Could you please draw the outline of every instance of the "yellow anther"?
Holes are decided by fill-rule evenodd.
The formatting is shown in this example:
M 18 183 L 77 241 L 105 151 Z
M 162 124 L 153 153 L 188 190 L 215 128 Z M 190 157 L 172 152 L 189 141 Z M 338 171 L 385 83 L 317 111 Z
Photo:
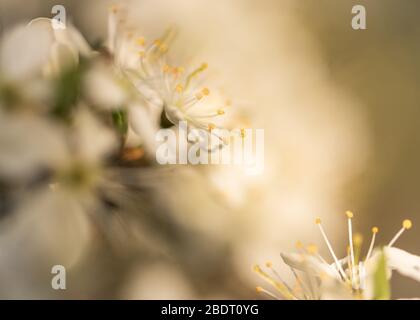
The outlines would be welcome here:
M 374 233 L 375 234 L 379 232 L 379 231 L 378 227 L 373 227 L 372 229 L 372 233 Z
M 218 115 L 224 115 L 225 113 L 225 111 L 221 109 L 218 109 L 217 112 Z
M 184 72 L 184 68 L 182 67 L 172 67 L 170 71 L 172 72 L 174 76 L 178 76 L 176 75 L 181 74 Z
M 203 88 L 201 91 L 204 96 L 208 96 L 210 93 L 209 89 L 207 88 Z
M 262 271 L 259 265 L 254 265 L 253 268 L 254 271 L 258 273 L 262 272 Z
M 240 130 L 240 134 L 242 138 L 244 138 L 246 134 L 246 133 L 244 128 L 241 128 Z
M 321 220 L 319 217 L 315 219 L 315 223 L 317 224 L 321 224 Z
M 191 79 L 198 75 L 198 74 L 202 72 L 207 68 L 207 64 L 206 63 L 202 63 L 202 65 L 193 71 L 187 76 L 185 84 L 185 88 L 188 88 L 190 83 Z
M 308 250 L 306 251 L 310 254 L 316 254 L 318 251 L 318 249 L 316 245 L 314 244 L 309 244 L 306 249 Z
M 411 228 L 412 227 L 412 223 L 411 220 L 407 219 L 405 221 L 404 219 L 402 226 L 403 224 L 403 228 L 407 229 L 407 230 Z
M 177 73 L 181 74 L 186 70 L 182 67 L 176 67 L 174 71 Z
M 175 89 L 178 93 L 181 93 L 183 90 L 183 86 L 180 84 L 178 84 Z
M 349 219 L 353 218 L 354 215 L 353 214 L 351 211 L 346 211 L 346 215 Z
M 140 46 L 144 46 L 145 44 L 145 39 L 144 37 L 140 37 L 136 39 L 136 44 Z
M 303 247 L 303 245 L 301 241 L 297 241 L 296 244 L 296 248 L 298 249 L 302 249 Z
M 161 40 L 157 39 L 155 40 L 154 40 L 153 44 L 158 47 L 161 46 L 162 43 Z
M 271 268 L 272 266 L 272 262 L 271 261 L 267 261 L 265 264 L 267 268 Z
M 211 131 L 214 129 L 215 129 L 215 125 L 213 123 L 209 123 L 211 124 L 208 124 L 208 130 Z
M 256 292 L 259 293 L 263 292 L 264 290 L 262 287 L 258 286 L 256 288 Z
M 159 51 L 162 53 L 166 53 L 168 50 L 168 46 L 165 44 L 161 44 L 159 47 Z
M 355 233 L 353 239 L 355 246 L 359 246 L 361 245 L 363 241 L 363 237 L 360 233 L 356 233 L 356 235 Z
M 162 68 L 163 72 L 167 73 L 170 72 L 171 68 L 168 64 L 164 64 L 164 66 Z
M 199 92 L 195 94 L 195 96 L 197 100 L 201 100 L 203 98 L 203 94 L 200 92 Z

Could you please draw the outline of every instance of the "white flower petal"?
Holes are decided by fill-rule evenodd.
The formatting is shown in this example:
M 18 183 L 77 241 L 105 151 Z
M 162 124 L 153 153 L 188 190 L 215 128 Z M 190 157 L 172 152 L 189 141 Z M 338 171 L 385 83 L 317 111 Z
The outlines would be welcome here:
M 69 269 L 76 264 L 86 251 L 91 236 L 88 216 L 78 198 L 71 193 L 67 193 L 59 188 L 54 191 L 46 188 L 31 195 L 27 195 L 15 214 L 12 220 L 2 226 L 3 227 L 0 238 L 0 261 L 9 260 L 10 268 L 13 263 L 22 259 L 31 265 L 42 260 L 51 265 L 60 264 Z
M 127 131 L 126 139 L 125 142 L 125 146 L 128 147 L 138 147 L 142 145 L 143 140 L 141 136 L 134 132 L 131 125 L 129 125 Z
M 82 56 L 86 57 L 90 57 L 93 53 L 93 52 L 90 46 L 79 30 L 75 28 L 72 24 L 68 24 L 66 28 L 68 38 L 69 42 L 73 45 Z
M 122 107 L 125 103 L 128 97 L 127 93 L 119 82 L 112 70 L 102 63 L 97 63 L 89 70 L 83 82 L 84 92 L 87 97 L 94 105 L 108 109 Z
M 65 28 L 53 28 L 52 19 L 43 17 L 42 17 L 31 20 L 28 25 L 30 27 L 42 27 L 46 31 L 52 34 L 55 41 L 61 44 L 65 45 L 70 48 L 75 55 L 82 54 L 80 55 L 88 57 L 94 54 L 88 43 L 81 33 L 70 23 L 66 23 Z M 58 21 L 55 22 L 59 23 Z
M 321 297 L 319 298 L 322 300 L 353 300 L 355 299 L 350 289 L 344 285 L 343 286 L 343 282 L 331 277 L 327 277 L 322 280 L 320 288 Z
M 67 46 L 60 43 L 56 42 L 51 45 L 50 57 L 49 62 L 45 65 L 44 70 L 44 74 L 48 76 L 60 73 L 66 69 L 76 66 L 78 62 L 78 58 L 71 49 Z
M 158 92 L 151 86 L 147 83 L 133 71 L 129 70 L 130 71 L 125 71 L 124 73 L 131 82 L 133 85 L 139 92 L 142 98 L 144 99 L 153 106 L 157 108 L 162 108 L 164 103 Z
M 0 70 L 5 78 L 14 81 L 19 81 L 27 78 L 41 71 L 42 68 L 49 58 L 50 52 L 50 47 L 53 42 L 53 37 L 51 33 L 45 30 L 44 26 L 36 26 L 28 27 L 21 25 L 6 33 L 0 44 Z
M 154 114 L 148 109 L 141 105 L 134 104 L 130 106 L 129 111 L 129 124 L 133 131 L 140 137 L 145 148 L 149 155 L 154 155 L 156 148 L 156 135 L 158 128 L 158 120 L 155 114 Z
M 397 271 L 403 275 L 411 278 L 417 281 L 420 281 L 420 256 L 414 255 L 407 252 L 403 250 L 393 247 L 386 247 L 385 251 L 387 258 L 388 267 Z
M 100 162 L 101 158 L 109 154 L 117 148 L 117 139 L 114 132 L 110 129 L 106 127 L 97 120 L 91 112 L 84 108 L 82 108 L 75 114 L 74 125 L 74 142 L 77 147 L 78 156 L 83 160 L 94 164 Z
M 310 255 L 303 255 L 295 253 L 281 253 L 281 256 L 284 262 L 291 267 L 298 270 L 303 271 L 309 274 L 314 275 L 326 274 L 327 275 L 335 278 L 339 276 L 333 266 L 320 261 L 316 258 Z
M 79 61 L 79 54 L 88 57 L 94 54 L 87 42 L 76 28 L 68 22 L 64 28 L 53 28 L 52 19 L 46 18 L 38 18 L 33 20 L 28 24 L 28 28 L 37 28 L 41 29 L 46 33 L 50 34 L 53 40 L 49 47 L 50 48 L 49 59 L 49 63 L 46 69 L 48 75 L 54 72 L 58 72 L 70 66 L 77 65 Z
M 62 133 L 60 129 L 45 119 L 30 116 L 10 115 L 3 113 L 0 116 L 0 175 L 7 178 L 22 178 L 32 174 L 34 170 L 45 167 L 49 167 L 58 161 L 62 161 L 67 155 L 66 147 Z

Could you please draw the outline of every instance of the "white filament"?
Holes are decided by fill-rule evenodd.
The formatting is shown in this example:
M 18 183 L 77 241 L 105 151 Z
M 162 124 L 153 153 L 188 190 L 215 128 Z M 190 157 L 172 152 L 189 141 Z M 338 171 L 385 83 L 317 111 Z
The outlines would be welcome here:
M 376 234 L 377 233 L 373 232 L 372 238 L 369 248 L 366 258 L 365 257 L 365 262 L 367 262 L 370 257 L 371 254 L 373 250 L 376 236 Z
M 355 266 L 354 249 L 353 244 L 352 229 L 352 225 L 351 218 L 348 218 L 348 227 L 349 239 L 350 251 L 351 263 L 350 268 L 352 276 L 352 284 L 356 283 L 355 282 L 356 276 L 355 272 L 356 270 Z
M 405 228 L 403 228 L 405 227 L 401 228 L 391 241 L 390 241 L 388 245 L 389 247 L 393 246 L 393 245 L 398 239 L 402 234 L 404 232 Z
M 327 237 L 326 234 L 323 229 L 322 225 L 319 223 L 318 222 L 318 226 L 330 252 L 333 258 L 337 268 L 344 279 L 348 279 L 347 278 L 344 271 L 341 266 L 341 265 L 338 260 Z

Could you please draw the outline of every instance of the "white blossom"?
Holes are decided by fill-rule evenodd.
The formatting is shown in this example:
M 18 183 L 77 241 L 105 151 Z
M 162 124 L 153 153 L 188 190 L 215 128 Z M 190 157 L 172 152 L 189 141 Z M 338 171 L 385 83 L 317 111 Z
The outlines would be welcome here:
M 410 220 L 404 220 L 400 230 L 383 250 L 374 249 L 376 235 L 379 230 L 376 226 L 372 228 L 372 238 L 365 258 L 361 259 L 360 253 L 362 240 L 360 235 L 353 236 L 352 225 L 353 212 L 347 211 L 349 243 L 348 253 L 343 259 L 338 259 L 319 218 L 315 220 L 334 263 L 329 263 L 319 254 L 316 246 L 312 244 L 305 248 L 299 241 L 297 245 L 299 253 L 282 253 L 281 256 L 284 262 L 290 269 L 295 279 L 295 283 L 293 287 L 286 283 L 272 266 L 271 262 L 266 263 L 267 272 L 257 265 L 253 269 L 277 290 L 278 295 L 261 287 L 257 287 L 257 291 L 264 293 L 273 298 L 294 300 L 303 299 L 375 299 L 375 281 L 379 281 L 375 277 L 380 266 L 380 261 L 382 254 L 385 260 L 386 272 L 384 281 L 388 281 L 391 277 L 393 270 L 420 282 L 420 257 L 410 254 L 403 250 L 394 248 L 394 244 L 404 231 L 411 228 L 412 224 Z

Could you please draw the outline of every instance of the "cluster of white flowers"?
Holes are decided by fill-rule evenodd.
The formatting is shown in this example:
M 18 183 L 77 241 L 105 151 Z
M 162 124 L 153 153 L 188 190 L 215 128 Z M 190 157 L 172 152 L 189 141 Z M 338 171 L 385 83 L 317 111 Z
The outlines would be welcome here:
M 127 106 L 129 118 L 130 141 L 135 140 L 134 135 L 141 136 L 145 147 L 151 152 L 155 151 L 154 137 L 163 113 L 164 117 L 173 125 L 177 125 L 182 121 L 186 121 L 189 127 L 193 128 L 206 129 L 210 135 L 217 126 L 212 120 L 225 114 L 224 108 L 229 105 L 229 101 L 217 101 L 217 108 L 212 104 L 205 103 L 206 98 L 210 95 L 210 90 L 206 87 L 201 86 L 203 79 L 202 75 L 207 68 L 207 63 L 203 63 L 195 68 L 187 68 L 170 64 L 167 54 L 175 35 L 175 31 L 168 29 L 159 39 L 149 42 L 143 36 L 138 34 L 127 25 L 124 10 L 114 5 L 110 10 L 108 25 L 108 32 L 107 49 L 113 59 L 113 67 L 118 76 L 131 93 L 127 94 L 116 94 L 114 89 L 109 91 L 110 97 L 97 97 L 110 102 L 117 96 L 121 97 L 123 101 L 113 102 L 114 106 L 123 104 Z M 103 81 L 104 77 L 99 75 L 95 79 Z M 93 86 L 96 81 L 90 81 Z M 91 92 L 95 94 L 94 88 Z
M 185 121 L 193 128 L 206 129 L 210 135 L 217 126 L 211 120 L 224 114 L 223 104 L 210 110 L 204 102 L 211 90 L 201 85 L 207 64 L 203 63 L 196 68 L 180 67 L 169 64 L 168 52 L 174 33 L 169 31 L 159 38 L 150 42 L 126 24 L 123 7 L 113 6 L 109 9 L 108 26 L 108 37 L 102 46 L 93 49 L 77 29 L 69 23 L 59 28 L 54 28 L 54 24 L 61 23 L 47 18 L 37 18 L 26 24 L 15 26 L 5 32 L 0 43 L 0 215 L 10 217 L 10 223 L 1 224 L 4 231 L 0 239 L 0 245 L 18 237 L 29 239 L 32 246 L 46 235 L 45 229 L 54 230 L 55 225 L 47 226 L 45 221 L 66 222 L 73 227 L 68 234 L 57 234 L 53 242 L 62 237 L 68 245 L 64 251 L 67 266 L 71 265 L 81 255 L 84 244 L 89 242 L 92 213 L 106 211 L 110 205 L 103 198 L 108 188 L 119 183 L 108 176 L 109 171 L 121 165 L 139 168 L 153 165 L 156 133 L 166 120 L 166 126 L 177 126 L 180 121 Z M 48 234 L 48 239 L 44 239 L 47 247 L 52 245 Z
M 402 227 L 387 245 L 382 248 L 375 248 L 376 233 L 380 230 L 376 227 L 372 227 L 372 237 L 365 259 L 361 258 L 362 235 L 358 234 L 353 235 L 352 226 L 353 212 L 347 211 L 349 243 L 346 257 L 338 259 L 322 226 L 320 217 L 315 220 L 333 260 L 331 265 L 318 253 L 316 245 L 312 244 L 305 247 L 301 242 L 297 242 L 298 253 L 282 253 L 281 256 L 284 262 L 290 269 L 295 279 L 295 285 L 291 286 L 284 281 L 280 275 L 273 267 L 271 261 L 265 264 L 267 271 L 263 270 L 258 264 L 253 269 L 266 281 L 275 288 L 279 295 L 258 286 L 257 291 L 265 294 L 275 299 L 305 300 L 332 299 L 342 300 L 359 299 L 390 299 L 391 295 L 389 282 L 393 270 L 420 282 L 420 258 L 403 250 L 393 247 L 398 238 L 407 230 L 412 227 L 412 222 L 408 219 L 403 221 Z

